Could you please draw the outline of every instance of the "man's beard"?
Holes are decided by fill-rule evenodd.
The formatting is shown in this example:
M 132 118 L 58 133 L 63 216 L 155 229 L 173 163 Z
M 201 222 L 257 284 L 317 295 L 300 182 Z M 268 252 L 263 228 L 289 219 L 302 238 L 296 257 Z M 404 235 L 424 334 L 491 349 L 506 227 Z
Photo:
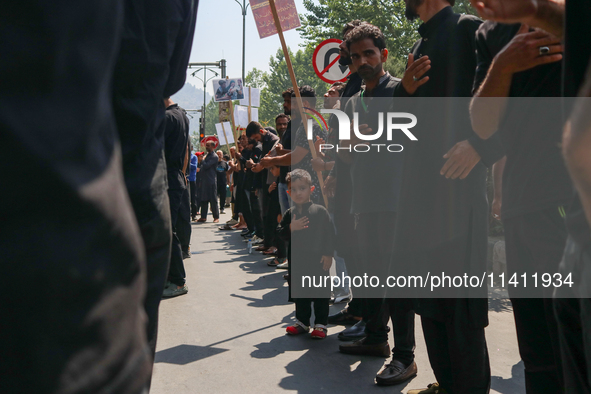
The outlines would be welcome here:
M 348 57 L 340 56 L 338 63 L 342 66 L 348 66 L 353 63 L 352 62 L 351 58 L 347 56 Z
M 360 76 L 365 80 L 372 80 L 375 76 L 379 74 L 381 70 L 381 63 L 374 68 L 370 66 L 364 66 L 360 67 L 357 71 Z
M 406 3 L 405 16 L 408 20 L 412 21 L 418 18 L 419 16 L 417 12 L 417 8 L 421 5 L 422 5 L 424 0 L 406 0 L 405 3 Z

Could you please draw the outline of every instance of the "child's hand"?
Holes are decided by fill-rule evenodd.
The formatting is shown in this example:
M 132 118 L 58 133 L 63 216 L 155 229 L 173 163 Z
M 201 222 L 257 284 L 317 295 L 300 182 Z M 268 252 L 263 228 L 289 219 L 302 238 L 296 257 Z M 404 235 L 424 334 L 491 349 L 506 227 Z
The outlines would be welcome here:
M 332 265 L 333 258 L 331 257 L 333 256 L 322 256 L 321 263 L 322 265 L 323 263 L 323 270 L 325 271 L 329 271 Z
M 307 217 L 303 217 L 297 220 L 296 219 L 296 215 L 293 215 L 293 217 L 290 226 L 290 230 L 293 231 L 298 231 L 309 228 L 308 227 L 309 221 Z
M 270 193 L 276 189 L 277 188 L 277 184 L 278 183 L 274 182 L 269 186 L 268 192 Z

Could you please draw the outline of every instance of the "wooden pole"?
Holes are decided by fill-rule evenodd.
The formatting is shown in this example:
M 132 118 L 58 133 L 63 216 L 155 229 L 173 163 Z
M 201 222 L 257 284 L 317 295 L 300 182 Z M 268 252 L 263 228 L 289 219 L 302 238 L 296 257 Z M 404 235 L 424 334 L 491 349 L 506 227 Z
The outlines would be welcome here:
M 307 125 L 307 120 L 304 109 L 295 74 L 284 37 L 280 21 L 274 0 L 269 0 L 271 10 L 285 57 L 287 67 L 293 87 L 297 102 L 300 115 L 306 134 L 308 136 Z M 324 199 L 325 206 L 328 207 L 328 200 L 324 190 L 324 181 L 320 170 L 317 174 L 321 191 Z M 308 140 L 310 152 L 314 160 L 317 156 L 315 149 L 314 142 L 310 140 Z
M 235 126 L 234 119 L 234 109 L 232 100 L 230 100 L 230 120 L 234 136 L 235 143 L 235 147 L 238 152 L 238 146 L 237 144 L 238 138 L 236 138 L 236 132 L 237 130 Z

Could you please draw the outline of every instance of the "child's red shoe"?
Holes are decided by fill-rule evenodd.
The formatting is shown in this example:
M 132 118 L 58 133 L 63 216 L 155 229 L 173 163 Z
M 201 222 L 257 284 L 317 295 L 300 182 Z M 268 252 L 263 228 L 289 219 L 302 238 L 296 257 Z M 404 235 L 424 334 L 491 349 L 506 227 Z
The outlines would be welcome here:
M 323 339 L 326 337 L 327 333 L 327 329 L 325 328 L 316 326 L 312 332 L 311 334 L 311 338 L 318 339 Z
M 305 327 L 299 324 L 295 324 L 286 328 L 286 333 L 290 335 L 297 335 L 309 332 L 309 328 Z

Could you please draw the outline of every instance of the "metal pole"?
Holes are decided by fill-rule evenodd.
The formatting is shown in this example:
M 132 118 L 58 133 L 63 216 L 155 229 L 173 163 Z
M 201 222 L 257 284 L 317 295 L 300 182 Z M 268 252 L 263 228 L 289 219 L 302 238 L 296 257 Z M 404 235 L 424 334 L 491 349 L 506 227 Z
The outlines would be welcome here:
M 207 67 L 204 67 L 204 82 L 203 86 L 204 98 L 203 108 L 202 117 L 202 121 L 203 133 L 205 133 L 205 123 L 206 103 L 206 84 L 207 80 L 206 77 Z
M 245 77 L 245 26 L 246 12 L 246 8 L 243 8 L 243 36 L 242 65 L 242 79 L 244 85 Z

